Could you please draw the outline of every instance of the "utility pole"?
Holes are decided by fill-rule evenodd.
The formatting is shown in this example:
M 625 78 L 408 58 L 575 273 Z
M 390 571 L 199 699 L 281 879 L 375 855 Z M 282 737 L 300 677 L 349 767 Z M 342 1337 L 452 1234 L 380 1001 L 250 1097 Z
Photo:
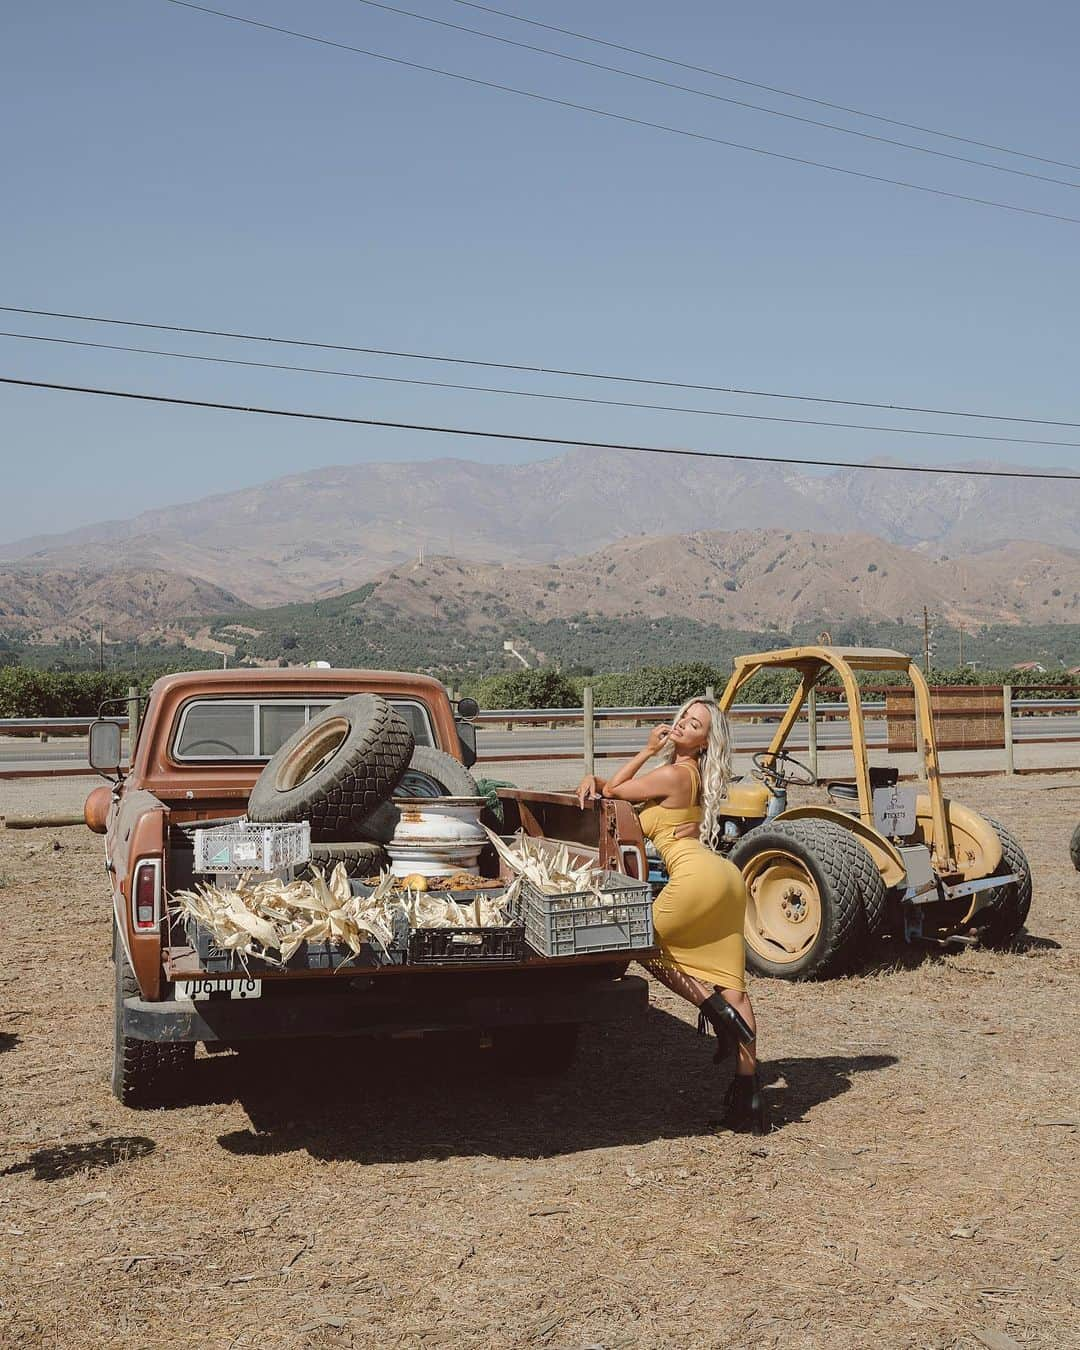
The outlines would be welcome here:
M 961 669 L 964 667 L 964 650 L 963 646 L 964 632 L 962 625 L 958 627 L 959 643 L 959 665 Z
M 924 632 L 924 668 L 927 676 L 929 676 L 930 670 L 930 636 L 928 610 L 925 604 L 923 608 Z
M 99 624 L 99 672 L 103 672 L 104 666 L 103 648 L 104 640 L 104 631 L 103 620 Z

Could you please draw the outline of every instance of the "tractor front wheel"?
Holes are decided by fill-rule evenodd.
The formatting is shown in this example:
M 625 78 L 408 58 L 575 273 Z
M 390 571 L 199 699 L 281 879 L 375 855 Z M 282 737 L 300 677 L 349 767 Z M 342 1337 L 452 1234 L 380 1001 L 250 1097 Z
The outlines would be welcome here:
M 856 837 L 833 821 L 806 819 L 794 821 L 775 821 L 748 832 L 732 851 L 730 858 L 741 869 L 747 889 L 747 906 L 744 933 L 749 967 L 762 974 L 791 980 L 831 975 L 851 966 L 866 949 L 868 930 L 860 881 L 872 871 L 880 878 L 872 859 Z

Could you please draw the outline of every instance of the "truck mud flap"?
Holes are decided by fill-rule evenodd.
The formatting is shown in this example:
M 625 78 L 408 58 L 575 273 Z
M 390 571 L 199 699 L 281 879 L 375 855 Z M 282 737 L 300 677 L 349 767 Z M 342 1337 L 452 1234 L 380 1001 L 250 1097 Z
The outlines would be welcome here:
M 414 1036 L 428 1032 L 477 1031 L 496 1027 L 615 1021 L 644 1013 L 648 1006 L 648 982 L 642 977 L 629 975 L 617 980 L 597 980 L 540 993 L 467 996 L 452 1008 L 442 1008 L 436 1018 L 430 1009 L 369 1005 L 363 992 L 332 992 L 315 997 L 193 1002 L 179 1000 L 151 1002 L 136 998 L 126 999 L 123 1008 L 123 1035 L 156 1042 L 231 1041 L 301 1037 Z

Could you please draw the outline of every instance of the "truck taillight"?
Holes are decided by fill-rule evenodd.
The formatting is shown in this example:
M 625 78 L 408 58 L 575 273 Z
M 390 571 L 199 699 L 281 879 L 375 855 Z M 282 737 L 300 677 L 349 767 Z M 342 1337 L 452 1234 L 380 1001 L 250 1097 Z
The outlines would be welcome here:
M 144 932 L 156 929 L 160 920 L 161 878 L 161 865 L 159 860 L 144 860 L 138 864 L 135 874 L 132 896 L 132 922 L 135 930 Z

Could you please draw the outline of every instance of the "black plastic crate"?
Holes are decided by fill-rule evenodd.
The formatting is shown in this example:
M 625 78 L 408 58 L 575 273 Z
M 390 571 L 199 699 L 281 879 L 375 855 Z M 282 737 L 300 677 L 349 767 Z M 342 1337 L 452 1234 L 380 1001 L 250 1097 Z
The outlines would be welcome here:
M 301 945 L 284 966 L 286 970 L 333 970 L 343 967 L 362 968 L 404 963 L 406 954 L 404 946 L 394 943 L 385 952 L 377 942 L 365 943 L 356 955 L 344 944 L 332 941 L 308 942 Z M 216 946 L 209 930 L 192 920 L 186 924 L 187 939 L 199 958 L 200 969 L 208 973 L 277 971 L 283 969 L 279 964 L 257 956 L 245 955 Z
M 426 928 L 414 930 L 410 933 L 408 943 L 408 964 L 461 964 L 511 962 L 522 962 L 526 956 L 524 924 L 513 924 L 503 927 Z

